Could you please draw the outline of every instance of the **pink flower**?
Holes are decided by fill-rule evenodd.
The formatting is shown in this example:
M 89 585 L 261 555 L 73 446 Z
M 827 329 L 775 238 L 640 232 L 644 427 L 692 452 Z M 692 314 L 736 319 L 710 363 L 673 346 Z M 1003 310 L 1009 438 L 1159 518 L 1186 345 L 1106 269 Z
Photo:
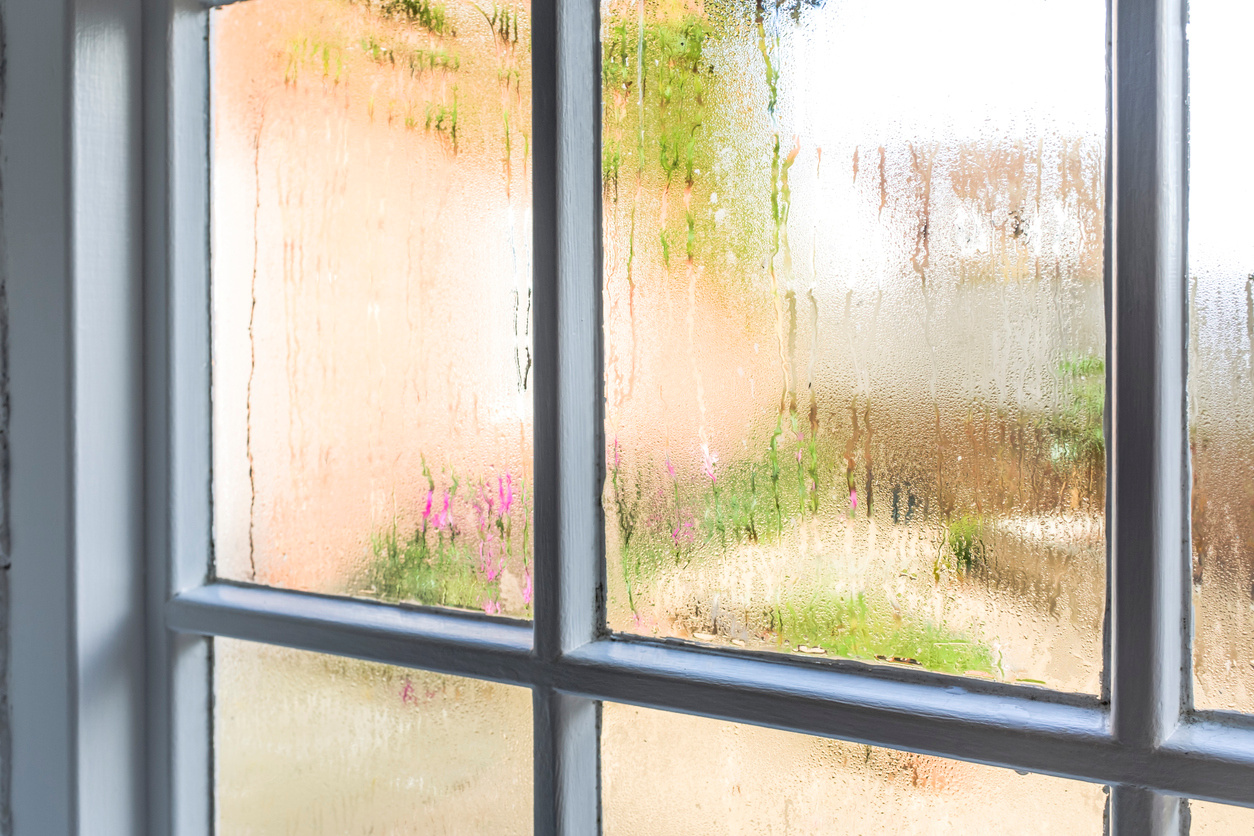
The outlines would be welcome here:
M 715 466 L 718 461 L 718 455 L 710 452 L 708 445 L 702 444 L 703 460 L 703 472 L 707 478 L 709 478 L 712 483 L 716 483 L 717 477 L 715 470 Z
M 675 526 L 672 530 L 672 538 L 675 545 L 683 545 L 695 542 L 695 533 L 693 521 L 687 520 Z
M 676 472 L 668 456 L 665 457 L 665 463 L 666 469 L 672 479 L 676 479 Z
M 530 605 L 533 595 L 533 583 L 529 569 L 524 569 L 524 583 L 522 593 L 524 605 Z
M 403 704 L 408 704 L 412 701 L 417 703 L 417 699 L 410 679 L 406 678 L 400 695 Z
M 442 530 L 451 527 L 453 522 L 451 507 L 451 494 L 446 490 L 443 497 L 443 509 L 434 517 L 434 523 L 437 530 Z
M 512 484 L 512 475 L 507 473 L 503 480 L 498 476 L 498 489 L 502 516 L 508 515 L 512 506 L 513 499 Z
M 856 488 L 851 487 L 850 492 L 850 506 L 851 510 L 857 510 L 857 495 Z
M 434 493 L 433 490 L 429 490 L 428 496 L 422 518 L 425 525 L 431 516 L 432 511 L 433 497 Z
M 484 613 L 491 615 L 496 615 L 502 613 L 502 605 L 498 602 L 494 600 L 488 600 L 483 605 Z
M 486 580 L 490 582 L 494 581 L 503 568 L 503 561 L 495 561 L 494 557 L 490 535 L 488 539 L 479 543 L 479 572 L 485 576 Z
M 487 524 L 486 520 L 491 518 L 493 510 L 494 498 L 490 489 L 490 484 L 481 484 L 478 491 L 479 502 L 483 507 L 475 507 L 480 517 L 481 527 Z

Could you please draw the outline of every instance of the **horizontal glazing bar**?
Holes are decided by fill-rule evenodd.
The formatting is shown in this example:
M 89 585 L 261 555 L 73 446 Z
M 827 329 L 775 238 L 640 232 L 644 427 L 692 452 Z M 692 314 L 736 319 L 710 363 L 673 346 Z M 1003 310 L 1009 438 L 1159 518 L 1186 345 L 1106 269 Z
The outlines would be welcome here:
M 557 672 L 557 687 L 589 696 L 824 736 L 1095 781 L 1117 769 L 1118 754 L 1108 733 L 1108 712 L 1094 700 L 1085 705 L 1058 703 L 1015 694 L 979 693 L 959 679 L 946 677 L 928 684 L 887 680 L 874 671 L 858 672 L 807 663 L 794 663 L 641 642 L 613 641 L 595 643 L 566 656 Z
M 1210 717 L 1180 727 L 1164 747 L 1154 750 L 1117 745 L 1109 731 L 1109 712 L 1099 703 L 1040 692 L 928 675 L 908 683 L 899 677 L 918 673 L 905 669 L 889 680 L 881 669 L 862 671 L 620 638 L 592 643 L 551 663 L 534 657 L 528 624 L 469 614 L 445 613 L 281 590 L 218 583 L 183 593 L 167 604 L 167 625 L 174 630 L 244 639 L 522 685 L 541 685 L 590 698 L 681 712 L 1095 782 L 1137 785 L 1175 794 L 1254 807 L 1254 727 Z
M 166 619 L 169 629 L 247 640 L 513 684 L 528 684 L 533 680 L 532 631 L 528 623 L 496 618 L 421 610 L 408 607 L 255 586 L 216 583 L 180 594 L 167 604 Z
M 1198 718 L 1181 726 L 1162 748 L 1146 764 L 1146 779 L 1141 783 L 1197 799 L 1254 807 L 1254 730 L 1249 717 L 1244 717 L 1232 724 Z

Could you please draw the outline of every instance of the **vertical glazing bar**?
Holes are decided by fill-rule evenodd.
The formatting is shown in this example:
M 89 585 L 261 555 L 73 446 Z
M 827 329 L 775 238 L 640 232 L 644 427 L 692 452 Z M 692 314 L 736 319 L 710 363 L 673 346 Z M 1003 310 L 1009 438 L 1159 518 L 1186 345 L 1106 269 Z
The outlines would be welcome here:
M 166 630 L 164 608 L 173 593 L 203 584 L 210 569 L 210 432 L 208 222 L 208 13 L 196 0 L 144 0 L 145 193 L 145 392 L 147 527 L 148 758 L 149 762 L 147 832 L 186 836 L 206 836 L 212 832 L 211 695 L 209 640 Z
M 598 702 L 564 693 L 550 688 L 535 688 L 533 699 L 534 727 L 535 809 L 535 836 L 587 834 L 593 836 L 600 833 L 600 752 L 599 748 L 600 706 Z
M 537 557 L 535 647 L 538 657 L 549 662 L 595 638 L 603 623 L 603 524 L 600 498 L 603 468 L 600 248 L 598 10 L 596 0 L 540 0 L 533 5 L 534 291 L 536 369 L 535 438 Z M 535 697 L 535 833 L 573 836 L 598 832 L 597 761 L 598 757 L 597 708 L 595 702 L 539 688 Z
M 536 649 L 543 659 L 553 659 L 595 638 L 601 624 L 603 517 L 600 500 L 603 465 L 600 256 L 598 10 L 595 0 L 545 0 L 533 6 L 534 255 L 536 382 L 535 429 L 537 583 L 536 588 Z
M 73 647 L 72 360 L 71 256 L 70 39 L 72 4 L 66 0 L 4 4 L 4 31 L 2 199 L 3 314 L 5 365 L 0 375 L 7 421 L 3 429 L 13 454 L 0 471 L 4 485 L 3 569 L 8 582 L 5 686 L 8 700 L 4 731 L 0 799 L 12 805 L 0 811 L 0 829 L 7 833 L 73 833 L 76 825 L 75 657 Z
M 72 518 L 71 611 L 76 689 L 77 816 L 72 833 L 137 834 L 146 833 L 146 702 L 143 442 L 142 271 L 142 110 L 141 93 L 142 11 L 140 0 L 76 0 L 73 8 L 71 69 L 71 286 L 66 301 L 71 311 Z
M 1116 836 L 1123 834 L 1151 834 L 1165 836 L 1187 836 L 1185 821 L 1187 817 L 1186 805 L 1179 798 L 1136 787 L 1118 786 L 1112 791 L 1111 808 L 1111 835 Z
M 1184 0 L 1113 0 L 1113 176 L 1110 400 L 1112 439 L 1110 457 L 1112 597 L 1111 696 L 1113 732 L 1120 744 L 1149 751 L 1163 743 L 1179 722 L 1185 688 L 1188 542 L 1185 364 L 1186 351 L 1184 257 L 1186 174 Z M 1112 832 L 1116 835 L 1179 833 L 1179 802 L 1137 789 L 1118 787 L 1112 802 Z

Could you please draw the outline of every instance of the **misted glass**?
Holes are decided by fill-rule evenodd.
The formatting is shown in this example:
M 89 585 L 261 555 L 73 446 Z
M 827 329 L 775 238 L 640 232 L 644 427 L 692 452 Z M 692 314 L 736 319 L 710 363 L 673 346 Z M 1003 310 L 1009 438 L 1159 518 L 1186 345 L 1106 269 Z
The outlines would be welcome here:
M 607 535 L 610 625 L 619 631 L 934 670 L 1088 692 L 1099 690 L 1105 592 L 1104 345 L 1103 265 L 1106 5 L 1102 0 L 978 0 L 961 3 L 810 0 L 679 2 L 608 0 L 602 3 Z
M 223 834 L 386 834 L 409 833 L 474 834 L 528 834 L 532 833 L 531 694 L 525 689 L 220 638 L 215 639 L 215 743 L 217 832 Z
M 426 0 L 248 0 L 212 12 L 212 118 L 214 497 L 216 567 L 221 577 L 313 591 L 362 595 L 526 616 L 531 607 L 531 344 L 530 49 L 529 4 L 510 0 L 482 5 Z
M 1193 800 L 1189 802 L 1190 808 L 1190 826 L 1188 836 L 1246 836 L 1254 832 L 1254 810 L 1246 808 Z
M 1189 437 L 1192 460 L 1192 539 L 1194 699 L 1198 708 L 1254 711 L 1254 349 L 1254 238 L 1250 234 L 1254 212 L 1245 196 L 1254 186 L 1254 173 L 1243 162 L 1254 121 L 1247 97 L 1254 73 L 1247 56 L 1249 32 L 1254 31 L 1254 6 L 1208 0 L 1190 2 L 1189 44 L 1190 128 L 1188 273 L 1190 294 Z
M 1106 796 L 1102 786 L 868 746 L 608 703 L 604 704 L 602 742 L 604 831 L 606 836 L 694 836 L 740 834 L 881 834 L 888 836 L 911 834 L 1102 834 Z

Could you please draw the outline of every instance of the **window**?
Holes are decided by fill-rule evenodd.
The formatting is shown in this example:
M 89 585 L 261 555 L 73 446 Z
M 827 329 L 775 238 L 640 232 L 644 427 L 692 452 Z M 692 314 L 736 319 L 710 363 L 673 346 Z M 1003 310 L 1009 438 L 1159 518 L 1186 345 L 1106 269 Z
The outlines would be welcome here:
M 496 433 L 502 452 L 456 462 L 457 484 L 497 491 L 480 542 L 496 544 L 450 586 L 411 584 L 386 556 L 430 543 L 398 534 L 349 582 L 282 569 L 301 525 L 331 531 L 332 514 L 356 502 L 373 530 L 388 536 L 388 494 L 351 467 L 331 468 L 328 485 L 359 481 L 303 507 L 305 516 L 262 551 L 262 443 L 274 443 L 275 425 L 236 423 L 225 439 L 220 411 L 287 397 L 246 352 L 318 336 L 319 318 L 358 304 L 380 334 L 390 313 L 336 294 L 315 302 L 218 280 L 286 264 L 282 237 L 273 253 L 240 246 L 267 213 L 317 200 L 316 183 L 297 184 L 285 197 L 282 184 L 262 200 L 262 165 L 291 187 L 300 169 L 290 155 L 415 164 L 416 145 L 380 152 L 383 133 L 335 134 L 338 113 L 320 103 L 316 134 L 278 106 L 238 111 L 286 127 L 288 142 L 266 148 L 254 129 L 220 144 L 223 97 L 246 89 L 213 87 L 242 67 L 214 51 L 214 12 L 182 0 L 52 3 L 8 8 L 5 143 L 13 831 L 210 832 L 226 817 L 289 810 L 332 830 L 390 826 L 421 805 L 426 822 L 475 823 L 468 832 L 626 833 L 659 828 L 655 804 L 689 830 L 708 820 L 682 805 L 719 806 L 723 827 L 829 829 L 855 819 L 867 831 L 916 816 L 1090 833 L 1225 833 L 1254 805 L 1254 722 L 1244 692 L 1249 658 L 1217 648 L 1249 620 L 1221 579 L 1242 494 L 1222 474 L 1239 471 L 1243 349 L 1206 356 L 1245 285 L 1186 250 L 1187 221 L 1224 178 L 1198 163 L 1207 154 L 1237 154 L 1202 87 L 1223 73 L 1199 57 L 1191 95 L 1186 74 L 1186 15 L 1180 0 L 1110 0 L 1104 128 L 1100 56 L 1103 19 L 1031 24 L 1042 39 L 1084 24 L 1084 46 L 1072 46 L 1068 73 L 1040 81 L 1029 38 L 1006 59 L 1027 62 L 1010 84 L 1024 100 L 1053 94 L 1100 123 L 1002 145 L 912 146 L 900 134 L 848 144 L 792 140 L 797 110 L 809 107 L 811 125 L 828 90 L 801 85 L 807 60 L 836 75 L 886 24 L 873 3 L 747 5 L 719 22 L 734 38 L 704 40 L 709 33 L 681 11 L 645 17 L 646 6 L 535 1 L 524 18 L 482 9 L 483 43 L 459 54 L 442 39 L 477 7 L 446 14 L 438 3 L 342 3 L 354 15 L 371 14 L 370 32 L 345 17 L 340 44 L 281 34 L 282 69 L 360 110 L 358 126 L 394 122 L 398 136 L 419 137 L 443 171 L 490 158 L 504 186 L 475 225 L 465 260 L 510 277 L 511 301 L 477 319 L 451 301 L 508 363 L 495 370 L 469 338 L 452 352 L 500 392 L 514 393 L 498 414 L 522 435 Z M 926 527 L 938 552 L 935 583 L 982 583 L 1011 523 L 1039 525 L 1045 504 L 1014 521 L 944 493 L 868 440 L 889 433 L 864 396 L 811 421 L 799 371 L 814 329 L 847 323 L 858 351 L 852 290 L 828 313 L 830 289 L 788 286 L 782 253 L 809 245 L 825 259 L 818 221 L 839 216 L 852 228 L 875 200 L 911 246 L 885 256 L 926 285 L 928 271 L 964 270 L 964 246 L 1007 259 L 1052 240 L 1087 284 L 1056 326 L 1030 322 L 1070 422 L 1036 425 L 1054 508 L 1095 521 L 1075 553 L 1097 558 L 1071 622 L 1079 660 L 1072 666 L 997 661 L 979 618 L 932 619 L 927 645 L 967 649 L 917 653 L 891 630 L 841 645 L 829 628 L 853 599 L 829 602 L 816 627 L 779 603 L 766 626 L 750 623 L 757 587 L 745 582 L 742 606 L 719 580 L 681 574 L 699 535 L 718 572 L 743 554 L 734 544 L 775 543 L 783 551 L 809 548 L 783 534 L 810 518 L 866 537 L 872 524 Z M 687 430 L 659 444 L 657 420 L 613 376 L 637 348 L 634 322 L 615 307 L 630 289 L 624 252 L 639 252 L 672 281 L 688 311 L 650 337 L 689 355 L 639 361 L 666 395 L 666 374 L 696 381 Z M 736 237 L 762 233 L 721 227 L 737 187 L 773 197 L 763 214 L 768 256 L 745 282 L 771 302 L 743 345 L 695 322 L 699 267 L 745 260 Z M 979 178 L 1012 180 L 1075 154 L 1073 197 L 1060 211 L 1017 214 L 994 199 L 1000 241 L 980 250 Z M 970 483 L 973 465 L 957 465 L 971 394 L 930 405 L 938 433 L 904 419 L 896 432 L 954 452 L 941 477 Z M 701 358 L 747 356 L 757 327 L 778 340 L 740 365 L 756 388 L 762 367 L 793 381 L 763 419 L 746 383 L 719 387 Z M 631 497 L 661 490 L 655 553 L 674 549 L 668 598 L 622 542 L 641 508 Z M 407 460 L 409 513 L 458 511 L 451 457 Z M 1216 35 L 1233 9 L 1195 0 L 1194 49 L 1230 50 Z M 863 44 L 796 35 L 862 9 Z M 321 390 L 329 399 L 393 384 L 359 368 Z M 377 740 L 452 742 L 436 757 L 397 758 Z M 970 238 L 935 242 L 931 212 L 970 218 Z M 251 742 L 283 736 L 283 774 L 250 760 Z M 904 326 L 895 334 L 904 364 L 926 364 L 926 341 Z M 264 333 L 252 315 L 310 316 L 302 331 Z M 405 94 L 344 88 L 372 66 Z M 490 115 L 477 114 L 473 71 L 500 85 Z M 321 230 L 327 259 L 344 258 L 356 229 Z M 317 763 L 325 805 L 301 806 L 305 766 Z M 929 173 L 968 165 L 931 204 Z M 866 446 L 825 449 L 825 420 Z M 529 514 L 506 515 L 505 489 L 528 490 Z M 747 131 L 766 150 L 749 163 L 735 155 Z M 658 757 L 660 740 L 711 767 Z M 962 122 L 953 98 L 937 111 L 948 130 Z M 309 433 L 353 426 L 323 412 Z M 760 90 L 735 77 L 738 66 L 770 79 Z M 954 22 L 922 3 L 941 39 Z M 895 176 L 911 194 L 899 199 L 878 190 Z M 758 109 L 743 124 L 718 102 Z M 249 173 L 251 185 L 216 181 L 222 171 Z M 896 602 L 866 598 L 867 620 Z M 933 103 L 918 94 L 908 104 L 922 120 Z M 389 404 L 372 402 L 368 418 L 390 421 Z M 996 169 L 980 153 L 1020 153 Z M 716 165 L 741 171 L 745 182 L 717 179 Z M 1026 183 L 1039 202 L 1058 182 Z M 288 486 L 306 484 L 311 468 L 292 468 Z

